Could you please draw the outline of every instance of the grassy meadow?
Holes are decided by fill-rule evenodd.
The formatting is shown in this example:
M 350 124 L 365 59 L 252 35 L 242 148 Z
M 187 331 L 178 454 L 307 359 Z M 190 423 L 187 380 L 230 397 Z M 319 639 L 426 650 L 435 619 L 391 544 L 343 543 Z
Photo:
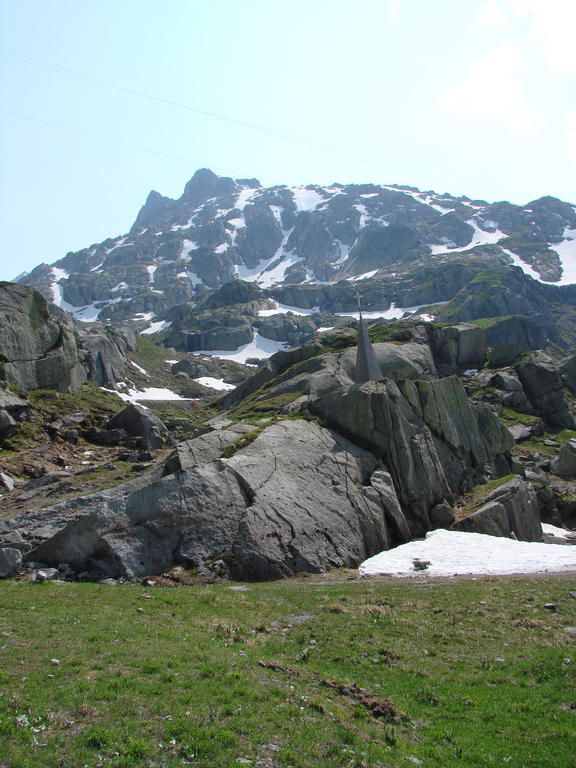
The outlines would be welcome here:
M 271 768 L 341 767 L 376 768 L 505 766 L 509 768 L 572 768 L 576 763 L 576 576 L 568 575 L 431 581 L 425 577 L 403 581 L 358 579 L 348 572 L 272 583 L 239 585 L 219 584 L 174 587 L 59 583 L 32 584 L 7 581 L 0 583 L 0 768 L 82 768 L 140 766 L 227 768 L 249 765 Z

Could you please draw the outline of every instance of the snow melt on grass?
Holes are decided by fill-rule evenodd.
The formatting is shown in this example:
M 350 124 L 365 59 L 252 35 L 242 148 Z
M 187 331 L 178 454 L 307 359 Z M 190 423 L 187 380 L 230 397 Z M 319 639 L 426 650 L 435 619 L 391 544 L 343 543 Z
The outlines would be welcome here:
M 359 570 L 362 575 L 388 574 L 406 576 L 420 573 L 426 576 L 445 576 L 469 574 L 490 575 L 570 570 L 576 570 L 576 547 L 550 544 L 518 541 L 508 538 L 440 529 L 428 532 L 426 539 L 407 543 L 369 558 L 360 565 Z M 414 559 L 431 562 L 427 570 L 415 572 Z
M 217 378 L 208 376 L 192 379 L 202 385 L 216 390 L 225 391 L 229 391 L 235 389 L 235 385 L 227 383 L 222 379 Z
M 252 341 L 239 347 L 235 350 L 201 350 L 194 353 L 196 355 L 207 355 L 216 357 L 241 363 L 245 363 L 247 359 L 251 358 L 258 359 L 266 359 L 275 353 L 287 347 L 287 343 L 279 342 L 265 338 L 255 331 Z

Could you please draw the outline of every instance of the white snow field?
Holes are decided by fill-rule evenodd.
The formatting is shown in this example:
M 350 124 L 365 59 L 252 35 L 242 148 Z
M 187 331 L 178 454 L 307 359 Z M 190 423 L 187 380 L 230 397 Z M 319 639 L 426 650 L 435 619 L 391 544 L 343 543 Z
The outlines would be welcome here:
M 266 359 L 276 352 L 286 348 L 287 344 L 284 342 L 279 342 L 268 339 L 262 336 L 254 329 L 254 336 L 251 342 L 241 346 L 234 350 L 200 350 L 192 353 L 196 355 L 207 355 L 216 357 L 241 363 L 245 363 L 247 359 L 251 358 L 258 359 Z
M 130 388 L 125 392 L 100 387 L 105 391 L 118 396 L 123 400 L 128 402 L 141 404 L 141 401 L 167 401 L 171 400 L 188 401 L 194 400 L 194 398 L 185 398 L 170 390 L 163 388 L 151 387 L 140 390 Z M 126 386 L 126 383 L 119 382 L 118 387 Z
M 236 386 L 228 383 L 225 383 L 223 379 L 207 376 L 192 379 L 203 386 L 217 390 L 224 391 L 228 391 L 232 390 L 236 388 Z
M 516 541 L 508 538 L 439 529 L 428 533 L 424 540 L 413 541 L 380 553 L 364 561 L 359 567 L 360 575 L 380 575 L 411 576 L 423 574 L 427 577 L 462 575 L 498 575 L 576 570 L 576 546 Z M 415 571 L 413 562 L 417 559 L 431 562 L 426 570 Z

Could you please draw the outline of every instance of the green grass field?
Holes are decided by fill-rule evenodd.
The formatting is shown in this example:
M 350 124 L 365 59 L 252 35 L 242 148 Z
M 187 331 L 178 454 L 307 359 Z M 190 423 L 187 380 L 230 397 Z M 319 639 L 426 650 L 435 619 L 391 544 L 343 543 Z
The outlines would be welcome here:
M 126 766 L 281 767 L 338 766 L 382 768 L 500 766 L 510 768 L 572 768 L 576 763 L 576 607 L 574 575 L 447 581 L 348 580 L 348 573 L 237 587 L 219 584 L 169 588 L 129 585 L 0 583 L 0 764 L 1 768 Z M 554 602 L 556 611 L 543 607 Z

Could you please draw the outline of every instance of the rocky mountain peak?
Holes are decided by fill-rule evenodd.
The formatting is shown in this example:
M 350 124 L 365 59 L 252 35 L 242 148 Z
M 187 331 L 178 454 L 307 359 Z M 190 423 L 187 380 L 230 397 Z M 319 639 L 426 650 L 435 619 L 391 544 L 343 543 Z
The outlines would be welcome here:
M 184 202 L 194 206 L 211 198 L 231 196 L 237 193 L 240 190 L 234 180 L 228 177 L 219 177 L 212 171 L 208 169 L 199 169 L 186 184 L 179 202 Z

